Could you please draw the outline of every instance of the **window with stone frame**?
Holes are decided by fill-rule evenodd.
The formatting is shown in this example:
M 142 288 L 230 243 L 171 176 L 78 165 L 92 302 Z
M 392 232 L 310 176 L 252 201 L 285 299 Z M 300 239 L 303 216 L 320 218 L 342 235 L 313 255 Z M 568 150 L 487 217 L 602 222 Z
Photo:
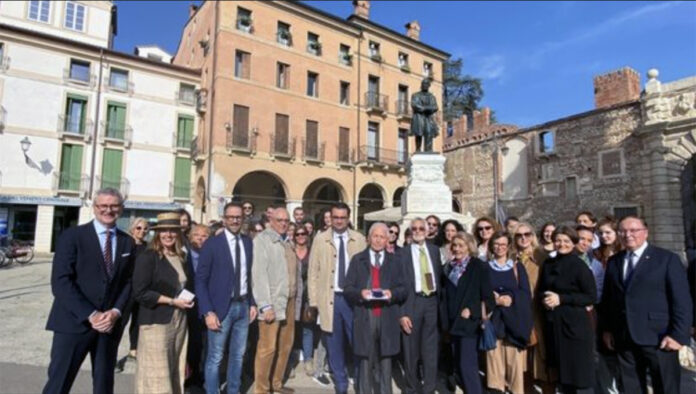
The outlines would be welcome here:
M 292 35 L 290 29 L 290 24 L 283 22 L 279 21 L 277 24 L 277 42 L 283 45 L 288 46 L 292 46 Z
M 41 22 L 48 23 L 49 21 L 50 9 L 51 5 L 49 0 L 29 0 L 28 15 L 28 19 Z
M 617 221 L 619 221 L 625 217 L 630 215 L 635 216 L 639 216 L 639 207 L 634 205 L 628 205 L 624 206 L 616 206 L 612 207 L 612 214 Z
M 423 75 L 426 77 L 433 78 L 434 76 L 433 64 L 429 62 L 425 61 L 424 60 L 423 67 Z
M 86 8 L 84 5 L 73 2 L 66 2 L 64 26 L 69 29 L 80 31 L 84 31 L 85 18 L 86 14 Z
M 542 163 L 540 167 L 540 177 L 541 181 L 557 181 L 559 177 L 559 170 L 558 163 L 554 162 L 550 162 L 546 163 Z
M 345 44 L 340 44 L 339 49 L 339 62 L 342 64 L 349 66 L 352 64 L 352 55 L 350 52 L 350 46 L 349 46 Z
M 576 199 L 578 195 L 577 184 L 577 177 L 573 176 L 565 178 L 565 199 L 568 200 L 572 200 Z
M 539 132 L 538 136 L 537 145 L 537 154 L 550 154 L 556 152 L 555 139 L 555 132 L 551 130 L 547 130 L 545 131 Z
M 350 129 L 345 127 L 339 127 L 339 132 L 338 155 L 338 161 L 342 163 L 350 163 L 350 147 L 349 143 L 350 137 Z
M 290 65 L 284 63 L 278 62 L 277 65 L 277 76 L 276 87 L 283 89 L 289 89 Z
M 276 113 L 275 130 L 275 134 L 273 144 L 273 153 L 285 155 L 289 154 L 289 116 L 284 114 L 280 114 Z
M 311 120 L 306 120 L 306 130 L 305 147 L 304 145 L 305 153 L 305 158 L 312 159 L 317 159 L 319 155 L 318 149 L 319 129 L 318 122 Z
M 398 65 L 402 70 L 407 71 L 409 70 L 409 56 L 408 54 L 403 52 L 399 52 L 398 55 Z
M 251 32 L 252 24 L 252 11 L 241 7 L 237 7 L 237 11 L 236 28 L 239 30 L 247 32 Z
M 321 55 L 321 51 L 322 45 L 319 40 L 319 35 L 315 33 L 309 32 L 307 34 L 307 51 L 312 54 L 319 56 Z
M 625 167 L 623 151 L 622 149 L 615 149 L 613 150 L 602 151 L 598 153 L 599 166 L 598 164 L 599 172 L 599 177 L 607 177 L 620 176 L 624 174 Z
M 377 42 L 373 41 L 369 41 L 368 48 L 368 54 L 371 59 L 379 62 L 382 60 L 380 52 L 380 44 Z
M 245 148 L 245 149 L 249 147 L 249 107 L 238 105 L 234 105 L 233 112 L 232 146 L 234 147 Z
M 307 73 L 307 90 L 306 92 L 307 96 L 314 97 L 318 97 L 318 91 L 319 75 L 316 73 L 311 71 Z
M 245 79 L 250 79 L 250 53 L 240 50 L 235 50 L 235 77 Z
M 340 81 L 340 94 L 339 101 L 341 105 L 349 105 L 350 103 L 350 83 L 345 81 Z

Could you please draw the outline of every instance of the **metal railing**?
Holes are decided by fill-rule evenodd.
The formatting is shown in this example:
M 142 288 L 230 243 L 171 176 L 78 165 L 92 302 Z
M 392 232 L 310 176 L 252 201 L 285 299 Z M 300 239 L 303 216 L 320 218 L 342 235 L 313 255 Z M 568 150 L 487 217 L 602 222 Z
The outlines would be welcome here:
M 96 80 L 97 78 L 95 74 L 90 73 L 86 75 L 86 79 L 74 77 L 71 74 L 70 68 L 64 68 L 63 74 L 63 78 L 64 82 L 68 82 L 75 83 L 92 87 L 95 86 Z
M 115 122 L 101 122 L 100 127 L 101 131 L 100 134 L 102 141 L 107 140 L 119 142 L 122 142 L 128 145 L 132 142 L 132 136 L 133 130 L 131 126 L 127 125 L 116 124 Z
M 337 158 L 337 162 L 341 164 L 348 164 L 352 165 L 355 161 L 355 149 L 343 149 L 343 151 L 338 143 L 336 146 Z
M 82 174 L 78 175 L 62 172 L 54 172 L 53 177 L 53 190 L 57 192 L 68 193 L 85 194 L 89 186 L 89 176 Z
M 128 79 L 125 83 L 125 87 L 124 85 L 114 84 L 110 83 L 112 82 L 109 76 L 104 78 L 103 83 L 108 89 L 109 91 L 127 93 L 128 95 L 132 95 L 134 91 L 134 83 Z
M 381 148 L 377 146 L 364 145 L 359 148 L 358 155 L 358 163 L 365 162 L 400 167 L 404 165 L 406 161 L 406 153 L 403 151 L 387 149 Z
M 275 156 L 285 157 L 290 158 L 296 158 L 296 144 L 297 138 L 295 137 L 288 138 L 288 140 L 284 142 L 281 138 L 276 139 L 276 134 L 270 134 L 270 141 L 271 153 Z
M 186 92 L 188 91 L 177 90 L 175 93 L 175 101 L 179 104 L 191 105 L 192 106 L 196 104 L 196 97 L 195 90 L 192 90 L 190 95 Z
M 190 201 L 192 197 L 192 192 L 194 189 L 193 184 L 188 183 L 186 184 L 178 184 L 170 182 L 169 187 L 169 193 L 170 197 L 174 200 L 183 201 Z
M 396 104 L 396 111 L 397 117 L 404 118 L 410 118 L 412 115 L 412 111 L 409 100 L 405 100 L 401 99 L 403 100 L 397 100 L 395 104 Z
M 192 135 L 190 139 L 185 136 L 180 137 L 178 132 L 174 132 L 173 134 L 172 147 L 177 150 L 184 151 L 191 151 L 192 143 L 194 137 Z
M 10 66 L 11 60 L 11 58 L 10 57 L 5 55 L 1 58 L 0 59 L 0 71 L 2 71 L 3 72 L 8 70 Z
M 325 160 L 326 142 L 323 142 L 317 145 L 316 141 L 309 141 L 302 138 L 303 154 L 303 160 L 307 161 L 311 161 L 324 162 Z
M 383 112 L 387 112 L 388 108 L 388 96 L 377 92 L 367 91 L 369 92 L 365 92 L 365 107 L 370 111 Z
M 127 179 L 122 177 L 119 179 L 111 179 L 100 176 L 96 176 L 96 182 L 99 188 L 108 188 L 106 187 L 113 188 L 119 190 L 124 198 L 125 199 L 127 198 L 129 193 L 130 187 L 130 181 Z
M 66 136 L 77 136 L 82 137 L 87 141 L 91 139 L 92 133 L 93 123 L 91 119 L 83 119 L 79 116 L 68 114 L 58 114 L 57 130 L 61 135 L 61 137 Z

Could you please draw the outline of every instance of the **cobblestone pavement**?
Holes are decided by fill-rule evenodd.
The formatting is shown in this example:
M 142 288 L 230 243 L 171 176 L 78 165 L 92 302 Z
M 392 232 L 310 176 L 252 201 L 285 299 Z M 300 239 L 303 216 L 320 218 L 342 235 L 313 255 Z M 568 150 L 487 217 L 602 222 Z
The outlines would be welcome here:
M 53 299 L 50 288 L 50 259 L 43 257 L 26 266 L 15 265 L 0 269 L 0 319 L 2 330 L 0 337 L 0 393 L 15 394 L 31 394 L 40 392 L 47 379 L 46 370 L 49 360 L 52 333 L 44 329 L 48 313 Z M 333 387 L 323 388 L 314 382 L 298 370 L 297 377 L 288 381 L 286 385 L 296 389 L 297 394 L 333 393 Z M 134 385 L 134 364 L 128 363 L 124 372 L 116 374 L 115 393 L 132 393 Z M 73 393 L 91 393 L 90 365 L 89 361 L 85 361 L 72 390 Z M 696 372 L 684 370 L 682 385 L 684 393 L 696 393 Z M 119 350 L 119 359 L 127 354 L 128 340 L 123 340 Z M 393 392 L 398 393 L 399 389 L 395 384 Z

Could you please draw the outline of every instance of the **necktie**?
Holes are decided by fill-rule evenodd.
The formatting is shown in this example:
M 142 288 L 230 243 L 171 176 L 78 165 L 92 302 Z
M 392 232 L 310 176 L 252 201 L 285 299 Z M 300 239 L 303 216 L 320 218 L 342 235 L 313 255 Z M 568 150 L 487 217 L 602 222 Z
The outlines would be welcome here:
M 429 265 L 425 249 L 422 245 L 420 248 L 420 265 L 422 290 L 426 295 L 430 295 L 433 292 L 434 288 L 432 281 L 432 274 L 430 271 L 430 263 Z
M 343 235 L 340 235 L 339 238 L 340 242 L 339 243 L 339 265 L 338 270 L 339 268 L 338 284 L 340 289 L 343 289 L 345 281 L 345 272 L 346 268 L 345 253 L 345 245 L 343 239 Z
M 634 252 L 630 252 L 627 265 L 626 270 L 624 281 L 625 284 L 628 284 L 633 274 L 635 269 L 635 265 L 637 261 L 637 256 Z
M 379 253 L 375 253 L 375 266 L 377 269 L 381 268 L 381 254 Z
M 103 253 L 105 266 L 108 277 L 112 280 L 113 274 L 113 270 L 114 266 L 113 262 L 112 249 L 111 230 L 106 230 L 106 237 L 104 249 Z
M 235 236 L 235 250 L 234 273 L 234 280 L 235 282 L 234 297 L 237 298 L 241 295 L 241 251 L 239 239 L 239 236 Z

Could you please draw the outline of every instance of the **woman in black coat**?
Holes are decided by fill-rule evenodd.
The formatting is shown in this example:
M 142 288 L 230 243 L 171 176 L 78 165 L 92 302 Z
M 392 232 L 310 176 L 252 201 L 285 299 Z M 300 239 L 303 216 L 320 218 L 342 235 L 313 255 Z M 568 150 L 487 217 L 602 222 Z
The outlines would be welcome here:
M 549 367 L 558 369 L 559 380 L 564 393 L 592 393 L 595 379 L 595 371 L 593 351 L 594 347 L 594 333 L 588 309 L 596 302 L 596 286 L 592 272 L 588 267 L 574 252 L 578 237 L 576 231 L 569 227 L 561 227 L 552 234 L 557 253 L 555 257 L 547 259 L 544 263 L 539 278 L 537 300 L 541 303 L 545 311 L 544 321 L 547 356 L 547 363 Z
M 452 259 L 445 264 L 443 271 L 443 306 L 442 315 L 443 331 L 450 333 L 452 340 L 452 351 L 454 355 L 456 370 L 460 380 L 460 387 L 468 394 L 482 394 L 482 388 L 478 372 L 478 352 L 477 345 L 479 334 L 479 329 L 482 319 L 482 303 L 486 304 L 486 310 L 494 310 L 494 301 L 488 271 L 485 263 L 476 257 L 478 250 L 475 239 L 470 234 L 459 232 L 450 240 Z

